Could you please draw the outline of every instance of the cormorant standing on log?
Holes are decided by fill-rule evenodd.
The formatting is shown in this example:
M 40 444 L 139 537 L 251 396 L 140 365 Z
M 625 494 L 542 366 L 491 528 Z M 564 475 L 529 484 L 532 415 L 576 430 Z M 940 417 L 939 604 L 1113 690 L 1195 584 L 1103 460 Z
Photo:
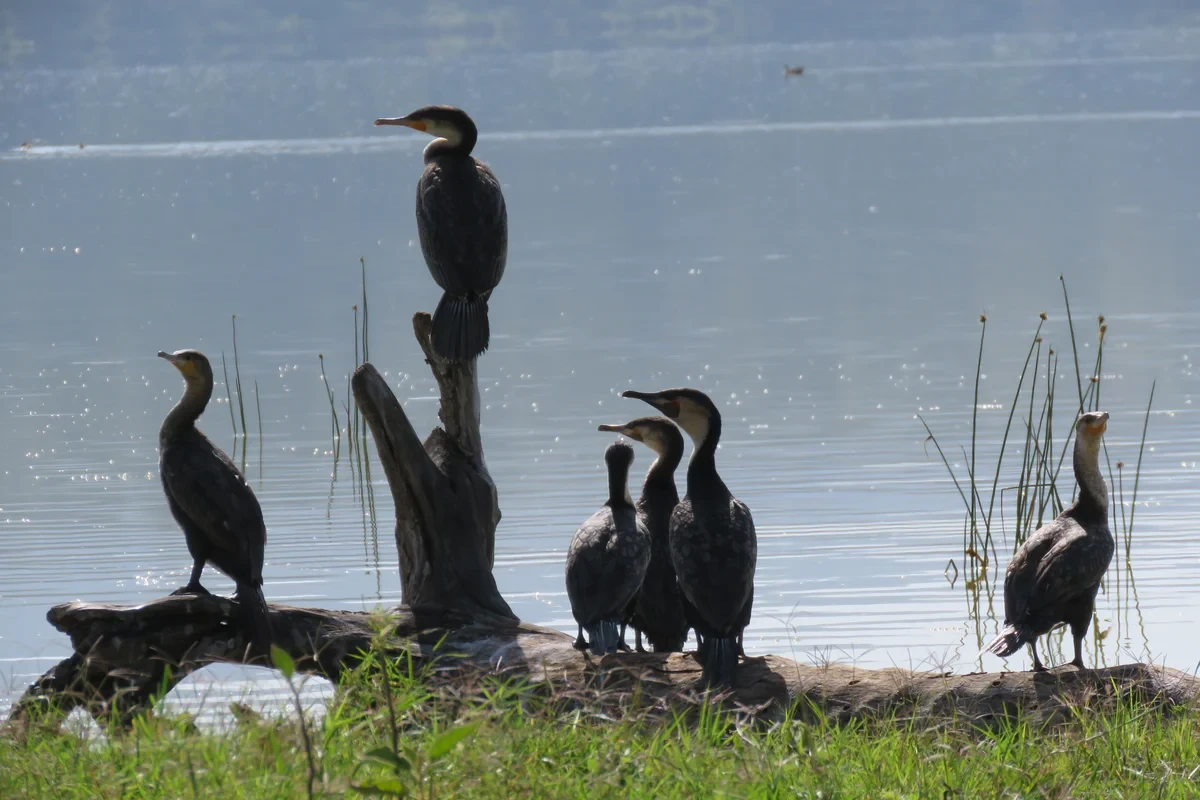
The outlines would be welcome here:
M 651 554 L 645 577 L 632 605 L 630 620 L 636 631 L 636 650 L 643 652 L 642 637 L 644 633 L 654 652 L 675 652 L 683 650 L 689 627 L 670 552 L 670 522 L 672 513 L 679 501 L 674 474 L 682 458 L 684 447 L 683 437 L 676 425 L 664 417 L 652 416 L 633 420 L 623 425 L 600 425 L 598 430 L 618 433 L 646 445 L 656 452 L 657 457 L 648 471 L 636 507 L 639 521 L 648 531 L 651 541 Z
M 194 424 L 211 398 L 214 382 L 210 361 L 197 350 L 180 350 L 173 353 L 159 352 L 158 356 L 172 363 L 185 378 L 185 394 L 164 419 L 159 434 L 160 474 L 171 512 L 183 531 L 194 564 L 188 584 L 172 594 L 210 594 L 199 582 L 205 563 L 211 564 L 236 582 L 236 598 L 245 621 L 247 633 L 259 653 L 268 654 L 272 640 L 262 576 L 266 531 L 261 508 L 253 491 L 228 456 L 201 433 Z
M 1074 643 L 1074 658 L 1070 663 L 1083 670 L 1082 641 L 1091 623 L 1096 594 L 1113 555 L 1115 544 L 1108 525 L 1108 490 L 1099 468 L 1098 457 L 1109 414 L 1097 411 L 1083 414 L 1075 425 L 1076 440 L 1073 455 L 1073 467 L 1079 490 L 1078 498 L 1055 519 L 1037 530 L 1019 547 L 1007 568 L 1004 587 L 1005 614 L 1004 627 L 984 651 L 1008 658 L 1026 643 L 1032 646 L 1034 671 L 1045 670 L 1037 654 L 1036 639 L 1062 623 L 1070 625 Z
M 471 155 L 477 140 L 477 126 L 463 110 L 449 106 L 426 106 L 403 117 L 375 119 L 375 125 L 401 125 L 436 137 L 424 150 L 424 170 L 417 184 L 416 215 L 421 249 L 432 277 L 444 293 L 433 315 L 432 341 L 436 353 L 450 360 L 463 361 L 475 358 L 489 347 L 488 299 L 505 272 L 508 239 L 506 206 L 500 184 L 489 167 Z
M 708 396 L 697 389 L 683 388 L 650 393 L 626 391 L 621 396 L 645 401 L 676 422 L 695 443 L 687 473 L 687 492 L 672 514 L 670 526 L 670 549 L 678 581 L 687 603 L 685 608 L 700 645 L 698 655 L 704 667 L 704 681 L 711 686 L 732 686 L 744 628 L 749 622 L 757 553 L 756 535 L 751 514 L 746 504 L 733 497 L 715 468 L 715 456 L 721 431 L 721 414 Z
M 619 630 L 632 600 L 642 583 L 650 557 L 650 534 L 639 521 L 628 490 L 627 478 L 635 453 L 630 445 L 618 442 L 607 447 L 605 454 L 608 476 L 608 499 L 604 506 L 587 520 L 574 535 L 567 555 L 566 583 L 573 615 L 580 627 L 575 647 L 588 650 L 597 655 L 616 652 L 620 638 Z M 583 640 L 585 628 L 588 634 L 588 641 Z

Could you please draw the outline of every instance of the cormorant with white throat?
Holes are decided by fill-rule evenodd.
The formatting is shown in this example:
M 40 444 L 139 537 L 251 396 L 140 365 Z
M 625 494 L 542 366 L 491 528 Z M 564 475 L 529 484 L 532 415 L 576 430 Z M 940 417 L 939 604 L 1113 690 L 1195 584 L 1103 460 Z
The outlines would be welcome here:
M 488 300 L 502 278 L 506 265 L 508 236 L 506 207 L 500 183 L 488 166 L 471 155 L 477 141 L 477 126 L 463 110 L 448 105 L 425 106 L 403 117 L 376 119 L 374 124 L 404 126 L 437 137 L 424 148 L 424 169 L 417 185 L 416 216 L 421 249 L 431 276 L 444 292 L 433 316 L 432 341 L 435 352 L 449 360 L 464 361 L 480 356 L 489 346 Z
M 621 396 L 645 401 L 676 422 L 695 443 L 687 471 L 687 493 L 672 513 L 670 528 L 670 549 L 679 585 L 685 599 L 689 621 L 697 634 L 704 681 L 711 686 L 732 686 L 744 628 L 749 622 L 757 554 L 756 536 L 750 509 L 732 495 L 716 471 L 715 456 L 721 432 L 721 415 L 712 400 L 698 389 L 682 388 L 649 393 L 626 390 Z
M 1115 545 L 1108 523 L 1108 490 L 1099 468 L 1099 452 L 1109 416 L 1107 412 L 1094 411 L 1083 414 L 1076 423 L 1073 465 L 1079 492 L 1077 499 L 1052 521 L 1035 531 L 1018 549 L 1007 567 L 1004 587 L 1005 619 L 1000 634 L 983 650 L 1007 658 L 1025 644 L 1032 645 L 1033 671 L 1045 671 L 1037 652 L 1036 639 L 1064 622 L 1071 627 L 1074 647 L 1073 665 L 1083 670 L 1082 642 L 1091 624 L 1097 592 L 1114 553 Z
M 268 655 L 272 640 L 268 611 L 262 588 L 266 531 L 262 512 L 254 492 L 228 456 L 194 426 L 212 396 L 214 380 L 209 360 L 197 350 L 180 350 L 173 353 L 159 352 L 158 356 L 173 364 L 185 379 L 185 393 L 164 419 L 159 434 L 160 474 L 171 513 L 183 531 L 194 563 L 189 583 L 172 594 L 211 594 L 199 583 L 205 563 L 211 564 L 236 582 L 236 598 L 245 620 L 247 633 L 259 654 Z

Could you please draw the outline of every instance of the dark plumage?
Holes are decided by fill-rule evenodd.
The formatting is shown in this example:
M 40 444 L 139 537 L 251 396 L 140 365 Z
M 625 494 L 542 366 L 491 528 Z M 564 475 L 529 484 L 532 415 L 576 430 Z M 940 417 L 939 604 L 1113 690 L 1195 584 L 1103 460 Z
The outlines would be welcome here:
M 160 473 L 172 515 L 183 530 L 194 563 L 189 583 L 173 594 L 210 594 L 199 582 L 205 563 L 211 564 L 236 582 L 236 597 L 243 612 L 247 632 L 259 654 L 267 655 L 272 641 L 268 611 L 262 589 L 262 574 L 266 533 L 261 508 L 252 490 L 228 456 L 198 431 L 194 424 L 209 402 L 213 389 L 213 373 L 208 359 L 196 350 L 181 350 L 174 353 L 158 352 L 158 356 L 172 363 L 185 378 L 185 394 L 166 416 L 159 433 Z
M 709 685 L 732 686 L 743 633 L 750 620 L 757 552 L 756 538 L 752 516 L 746 504 L 733 497 L 715 469 L 715 455 L 721 431 L 721 414 L 708 396 L 698 390 L 683 388 L 651 393 L 625 391 L 622 396 L 646 401 L 678 424 L 695 443 L 688 467 L 686 494 L 673 511 L 670 524 L 670 550 L 690 625 L 695 629 L 700 646 L 698 654 L 704 668 L 704 681 Z
M 1041 527 L 1018 548 L 1007 568 L 1004 587 L 1005 615 L 1004 625 L 999 634 L 984 650 L 1002 657 L 1010 656 L 1026 643 L 1032 646 L 1034 671 L 1045 670 L 1037 654 L 1036 639 L 1064 622 L 1070 626 L 1074 642 L 1073 666 L 1083 669 L 1082 641 L 1091 623 L 1096 594 L 1114 553 L 1114 541 L 1108 525 L 1108 490 L 1099 468 L 1099 452 L 1109 416 L 1107 412 L 1090 412 L 1082 415 L 1075 426 L 1076 438 L 1073 459 L 1074 472 L 1079 488 L 1078 499 L 1051 522 Z
M 567 556 L 566 583 L 573 614 L 580 628 L 575 647 L 588 650 L 597 655 L 616 652 L 620 638 L 619 631 L 628 607 L 644 578 L 650 557 L 650 539 L 648 531 L 640 524 L 627 487 L 628 473 L 634 457 L 632 446 L 618 442 L 609 446 L 605 452 L 609 489 L 607 502 L 580 527 L 573 537 Z M 588 641 L 584 640 L 584 630 L 588 632 Z
M 647 529 L 651 542 L 651 553 L 644 580 L 632 603 L 629 619 L 636 631 L 638 652 L 643 652 L 642 637 L 644 633 L 654 652 L 674 652 L 683 650 L 689 628 L 670 552 L 670 522 L 672 513 L 679 501 L 674 474 L 683 454 L 684 444 L 680 431 L 671 421 L 663 417 L 643 417 L 621 425 L 600 425 L 599 430 L 618 433 L 645 444 L 657 453 L 657 457 L 647 473 L 636 508 L 639 522 Z
M 433 279 L 444 292 L 433 316 L 432 341 L 435 351 L 447 359 L 465 361 L 481 355 L 489 346 L 488 299 L 505 272 L 508 239 L 506 206 L 500 184 L 488 166 L 471 155 L 478 138 L 476 125 L 463 110 L 449 106 L 426 106 L 404 117 L 376 119 L 375 125 L 401 125 L 438 137 L 424 149 L 424 170 L 417 184 L 416 217 L 422 252 Z

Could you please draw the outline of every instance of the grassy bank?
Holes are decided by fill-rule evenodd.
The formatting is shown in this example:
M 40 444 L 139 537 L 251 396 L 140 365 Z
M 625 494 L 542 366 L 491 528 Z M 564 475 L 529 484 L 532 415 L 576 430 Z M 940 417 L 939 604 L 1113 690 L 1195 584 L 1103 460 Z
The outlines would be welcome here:
M 603 713 L 586 698 L 546 697 L 498 683 L 433 691 L 429 682 L 392 665 L 386 683 L 380 670 L 369 665 L 345 680 L 323 721 L 262 719 L 246 711 L 224 730 L 200 733 L 188 716 L 141 719 L 130 733 L 84 737 L 38 733 L 0 739 L 0 798 L 280 798 L 377 796 L 594 798 L 599 797 L 1195 797 L 1200 761 L 1200 716 L 1179 710 L 1151 711 L 1122 706 L 1102 712 L 1080 709 L 1068 723 L 1050 729 L 1018 720 L 992 730 L 978 729 L 965 720 L 920 721 L 898 718 L 838 726 L 798 716 L 765 728 L 741 727 L 733 716 L 699 704 L 685 714 L 635 708 L 633 697 L 617 710 L 608 699 Z

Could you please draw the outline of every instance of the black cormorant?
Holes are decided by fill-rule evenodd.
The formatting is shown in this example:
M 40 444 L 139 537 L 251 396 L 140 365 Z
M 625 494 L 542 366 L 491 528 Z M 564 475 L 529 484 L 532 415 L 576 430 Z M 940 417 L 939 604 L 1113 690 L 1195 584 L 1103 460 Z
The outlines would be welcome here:
M 653 416 L 640 418 L 621 425 L 600 425 L 599 430 L 618 433 L 649 446 L 657 455 L 646 476 L 640 497 L 636 505 L 638 517 L 649 533 L 651 541 L 651 554 L 645 577 L 632 605 L 630 621 L 637 633 L 637 650 L 643 653 L 642 640 L 643 632 L 655 652 L 674 652 L 683 650 L 689 628 L 670 552 L 670 522 L 672 513 L 679 500 L 674 477 L 675 470 L 682 458 L 684 447 L 682 435 L 676 425 L 664 417 Z
M 262 578 L 266 532 L 261 508 L 251 488 L 229 458 L 194 426 L 213 392 L 213 374 L 209 360 L 197 350 L 181 350 L 173 353 L 159 352 L 158 356 L 172 363 L 184 377 L 186 388 L 182 399 L 171 409 L 161 426 L 159 440 L 161 478 L 172 515 L 183 530 L 194 562 L 189 583 L 173 594 L 210 594 L 199 582 L 205 563 L 211 564 L 236 582 L 236 597 L 245 616 L 247 631 L 261 655 L 270 651 L 271 631 Z
M 1084 413 L 1075 425 L 1076 439 L 1073 456 L 1074 471 L 1079 490 L 1078 499 L 1051 522 L 1039 528 L 1017 550 L 1007 568 L 1004 587 L 1005 615 L 1004 626 L 997 637 L 984 650 L 1006 658 L 1026 644 L 1032 645 L 1034 671 L 1045 670 L 1037 654 L 1036 639 L 1064 622 L 1070 626 L 1074 641 L 1074 658 L 1070 663 L 1083 670 L 1082 641 L 1091 623 L 1096 595 L 1114 552 L 1115 544 L 1108 525 L 1108 490 L 1101 474 L 1098 461 L 1102 438 L 1107 426 L 1108 412 Z
M 687 470 L 687 493 L 673 511 L 670 526 L 671 555 L 691 627 L 696 630 L 705 683 L 731 687 L 744 629 L 749 624 L 757 551 L 756 537 L 752 517 L 746 504 L 733 497 L 716 471 L 715 456 L 721 431 L 721 414 L 708 396 L 697 389 L 682 388 L 650 393 L 627 391 L 621 396 L 645 401 L 676 422 L 695 443 Z
M 639 520 L 628 490 L 627 479 L 634 455 L 631 445 L 618 442 L 607 447 L 605 454 L 608 476 L 608 499 L 604 506 L 587 520 L 574 535 L 567 555 L 566 583 L 573 615 L 579 626 L 579 633 L 575 646 L 598 655 L 616 652 L 620 638 L 619 630 L 629 606 L 645 575 L 650 556 L 650 535 Z M 585 628 L 588 634 L 588 642 L 583 637 Z
M 449 106 L 426 106 L 403 117 L 376 119 L 375 125 L 401 125 L 436 137 L 424 150 L 424 170 L 417 184 L 416 215 L 421 249 L 431 275 L 444 292 L 433 316 L 432 340 L 435 351 L 447 359 L 463 361 L 479 356 L 489 345 L 488 299 L 505 272 L 508 239 L 506 206 L 500 184 L 489 167 L 471 155 L 477 140 L 477 127 L 463 110 Z

